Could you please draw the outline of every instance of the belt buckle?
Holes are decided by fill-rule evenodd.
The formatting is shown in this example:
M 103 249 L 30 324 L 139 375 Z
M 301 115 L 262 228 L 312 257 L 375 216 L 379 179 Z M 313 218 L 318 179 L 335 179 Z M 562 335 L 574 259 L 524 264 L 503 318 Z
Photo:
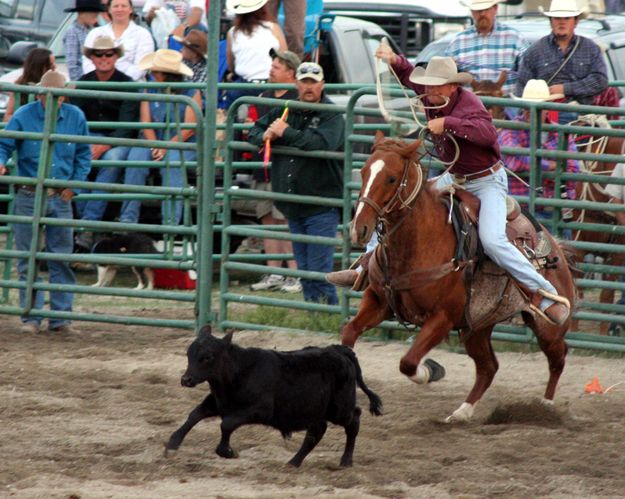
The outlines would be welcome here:
M 455 181 L 456 184 L 461 185 L 465 184 L 466 182 L 467 181 L 465 176 L 462 176 L 454 175 Z

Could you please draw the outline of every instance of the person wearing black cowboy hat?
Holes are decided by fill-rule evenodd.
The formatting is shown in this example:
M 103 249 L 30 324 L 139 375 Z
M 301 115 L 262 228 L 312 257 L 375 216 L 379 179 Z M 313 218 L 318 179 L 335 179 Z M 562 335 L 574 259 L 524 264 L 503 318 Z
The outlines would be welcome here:
M 63 39 L 63 43 L 65 58 L 69 74 L 70 80 L 77 80 L 83 75 L 82 62 L 82 50 L 88 33 L 93 27 L 97 25 L 97 20 L 100 13 L 105 12 L 106 8 L 100 0 L 76 0 L 75 7 L 64 9 L 65 12 L 77 12 L 76 18 L 67 30 Z

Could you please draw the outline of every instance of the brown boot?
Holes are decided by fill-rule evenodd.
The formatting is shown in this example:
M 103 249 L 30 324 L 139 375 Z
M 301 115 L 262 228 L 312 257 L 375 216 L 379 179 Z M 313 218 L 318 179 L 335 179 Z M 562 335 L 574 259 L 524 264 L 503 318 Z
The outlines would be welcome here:
M 551 321 L 557 325 L 561 325 L 565 323 L 568 318 L 570 314 L 570 309 L 565 304 L 556 302 L 551 305 L 546 309 L 543 312 Z
M 327 273 L 325 277 L 327 282 L 335 285 L 335 286 L 351 288 L 354 284 L 358 278 L 359 274 L 356 270 L 350 269 L 346 270 Z

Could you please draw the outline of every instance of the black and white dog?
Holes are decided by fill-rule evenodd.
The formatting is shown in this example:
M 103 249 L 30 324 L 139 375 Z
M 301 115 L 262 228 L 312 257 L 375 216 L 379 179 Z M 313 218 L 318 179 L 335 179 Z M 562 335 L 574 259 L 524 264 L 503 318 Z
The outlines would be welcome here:
M 95 243 L 92 249 L 92 253 L 97 254 L 154 254 L 158 253 L 153 240 L 146 235 L 138 233 L 131 233 L 123 235 L 115 235 L 102 239 Z M 138 282 L 136 289 L 153 289 L 154 281 L 154 273 L 151 268 L 131 266 L 133 273 L 137 276 Z M 97 264 L 98 280 L 92 287 L 106 287 L 110 285 L 116 274 L 118 266 Z

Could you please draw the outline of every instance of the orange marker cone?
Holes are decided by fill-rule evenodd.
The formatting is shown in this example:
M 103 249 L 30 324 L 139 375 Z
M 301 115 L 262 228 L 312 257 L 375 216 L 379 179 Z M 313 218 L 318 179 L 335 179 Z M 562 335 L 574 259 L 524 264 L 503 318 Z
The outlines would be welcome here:
M 603 388 L 599 382 L 598 377 L 595 376 L 589 384 L 588 382 L 585 386 L 585 393 L 587 393 L 591 394 L 595 393 L 599 394 L 604 393 L 604 389 Z

